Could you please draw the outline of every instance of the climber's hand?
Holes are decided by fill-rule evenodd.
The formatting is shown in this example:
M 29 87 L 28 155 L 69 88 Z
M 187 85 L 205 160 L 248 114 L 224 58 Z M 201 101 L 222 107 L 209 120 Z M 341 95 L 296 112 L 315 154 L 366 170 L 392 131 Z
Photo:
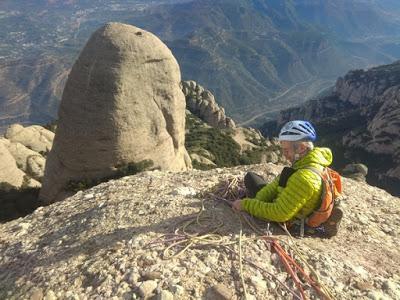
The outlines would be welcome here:
M 232 208 L 238 211 L 241 211 L 242 209 L 241 204 L 242 200 L 235 200 L 232 204 Z

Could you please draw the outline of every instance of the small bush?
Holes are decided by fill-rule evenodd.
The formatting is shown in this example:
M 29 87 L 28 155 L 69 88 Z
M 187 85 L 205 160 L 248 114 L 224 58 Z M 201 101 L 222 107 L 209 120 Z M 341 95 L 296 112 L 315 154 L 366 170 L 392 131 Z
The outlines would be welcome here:
M 78 191 L 85 190 L 106 181 L 123 177 L 136 174 L 152 167 L 154 163 L 150 160 L 144 160 L 136 163 L 132 162 L 125 165 L 121 165 L 117 166 L 116 170 L 113 175 L 98 179 L 91 179 L 71 180 L 68 182 L 65 188 L 68 191 L 76 192 Z
M 154 165 L 153 161 L 149 160 L 145 160 L 135 163 L 129 163 L 125 165 L 121 165 L 117 167 L 117 170 L 114 178 L 112 179 L 120 178 L 126 176 L 133 175 L 148 169 L 152 167 Z
M 196 160 L 192 160 L 192 165 L 194 169 L 203 170 L 209 170 L 215 168 L 215 166 L 207 164 L 203 164 L 199 162 Z
M 44 125 L 43 127 L 48 130 L 53 132 L 54 133 L 55 133 L 57 126 L 58 120 L 54 120 Z
M 217 167 L 230 167 L 240 165 L 247 165 L 260 163 L 263 154 L 279 149 L 279 145 L 275 145 L 267 146 L 267 143 L 265 139 L 257 139 L 257 137 L 251 133 L 245 132 L 246 139 L 258 147 L 254 148 L 256 149 L 244 151 L 241 155 L 240 150 L 240 146 L 232 137 L 232 130 L 218 129 L 210 127 L 206 127 L 200 119 L 190 113 L 186 118 L 186 127 L 188 131 L 186 135 L 185 146 L 189 153 L 195 153 L 204 157 L 204 149 L 208 151 L 214 157 L 209 159 L 213 161 Z M 207 170 L 210 169 L 215 168 L 215 166 L 205 165 L 193 159 L 192 164 L 195 169 Z
M 244 151 L 240 159 L 241 164 L 246 165 L 253 164 L 257 164 L 261 162 L 261 158 L 263 153 L 265 153 L 265 149 L 258 149 L 260 148 L 257 149 Z
M 206 150 L 212 154 L 216 158 L 212 161 L 219 167 L 227 167 L 234 166 L 239 164 L 240 154 L 240 147 L 233 139 L 230 135 L 221 130 L 214 128 L 209 128 L 199 127 L 191 130 L 186 136 L 185 145 L 189 152 L 195 153 L 194 149 L 202 148 Z

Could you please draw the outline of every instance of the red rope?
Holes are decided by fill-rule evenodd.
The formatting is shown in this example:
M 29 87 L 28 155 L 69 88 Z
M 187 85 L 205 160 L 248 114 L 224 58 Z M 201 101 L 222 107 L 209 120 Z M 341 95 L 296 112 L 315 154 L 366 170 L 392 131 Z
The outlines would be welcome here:
M 291 266 L 289 262 L 292 260 L 288 260 L 288 256 L 285 251 L 276 241 L 272 241 L 272 246 L 273 248 L 279 256 L 286 270 L 292 278 L 296 285 L 301 295 L 301 299 L 307 299 L 301 283 L 295 271 Z
M 292 278 L 296 285 L 301 295 L 302 299 L 307 299 L 304 292 L 303 286 L 296 272 L 300 272 L 304 278 L 316 291 L 323 299 L 330 300 L 330 299 L 321 289 L 318 285 L 318 283 L 314 280 L 306 273 L 302 267 L 298 265 L 294 259 L 286 252 L 278 242 L 278 241 L 272 238 L 268 237 L 261 237 L 264 241 L 271 244 L 276 253 L 277 253 L 287 272 Z

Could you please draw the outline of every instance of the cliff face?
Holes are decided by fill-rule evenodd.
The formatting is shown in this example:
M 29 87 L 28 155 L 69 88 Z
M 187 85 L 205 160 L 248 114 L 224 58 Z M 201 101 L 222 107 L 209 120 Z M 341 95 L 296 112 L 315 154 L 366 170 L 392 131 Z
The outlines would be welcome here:
M 369 166 L 370 170 L 369 181 L 374 184 L 378 184 L 396 194 L 400 192 L 396 185 L 400 182 L 398 165 L 400 161 L 400 112 L 398 105 L 400 98 L 400 61 L 389 65 L 381 66 L 367 70 L 361 70 L 351 71 L 342 78 L 338 79 L 333 93 L 327 97 L 310 101 L 304 105 L 288 110 L 282 111 L 276 121 L 267 123 L 262 128 L 264 135 L 272 135 L 277 134 L 279 128 L 287 121 L 293 119 L 309 119 L 317 128 L 321 143 L 325 143 L 337 150 L 336 154 L 338 158 L 336 162 L 338 166 L 342 166 L 347 162 L 361 162 Z
M 205 89 L 200 85 L 193 81 L 182 81 L 182 89 L 186 99 L 186 106 L 190 111 L 201 119 L 208 124 L 213 127 L 224 129 L 234 129 L 236 126 L 234 121 L 230 118 L 226 116 L 224 108 L 219 106 L 216 102 L 214 96 L 210 91 Z
M 242 227 L 243 279 L 250 299 L 288 299 L 294 297 L 281 283 L 292 289 L 295 285 L 285 271 L 276 254 L 271 252 L 256 232 L 222 201 L 211 198 L 207 192 L 230 178 L 242 179 L 246 171 L 252 170 L 262 175 L 269 181 L 281 171 L 281 166 L 267 164 L 206 171 L 195 170 L 176 173 L 152 171 L 103 183 L 89 190 L 78 193 L 62 202 L 39 208 L 31 215 L 0 225 L 0 299 L 42 299 L 89 298 L 148 299 L 157 293 L 158 299 L 239 299 L 243 294 L 238 263 L 238 247 Z M 399 200 L 384 191 L 350 179 L 344 179 L 344 198 L 342 202 L 345 214 L 339 234 L 332 239 L 306 238 L 293 240 L 302 255 L 320 276 L 320 282 L 331 291 L 335 299 L 399 299 L 399 276 L 398 272 L 400 225 Z M 282 245 L 290 240 L 276 226 L 258 220 L 255 225 L 264 232 L 269 228 Z M 318 296 L 309 287 L 305 294 L 312 299 Z M 192 244 L 185 240 L 189 235 L 196 235 L 205 239 L 192 239 Z M 228 295 L 224 298 L 216 298 L 216 292 Z M 182 241 L 173 247 L 173 241 Z M 203 236 L 212 232 L 212 236 Z M 178 255 L 187 246 L 186 250 Z
M 215 167 L 228 167 L 242 164 L 245 165 L 265 162 L 280 163 L 285 163 L 286 161 L 281 154 L 279 143 L 276 139 L 265 139 L 258 129 L 237 126 L 233 120 L 225 114 L 225 109 L 218 104 L 213 94 L 202 86 L 194 81 L 182 81 L 182 89 L 186 99 L 187 116 L 186 119 L 186 146 L 194 164 L 194 167 L 200 169 L 209 169 Z

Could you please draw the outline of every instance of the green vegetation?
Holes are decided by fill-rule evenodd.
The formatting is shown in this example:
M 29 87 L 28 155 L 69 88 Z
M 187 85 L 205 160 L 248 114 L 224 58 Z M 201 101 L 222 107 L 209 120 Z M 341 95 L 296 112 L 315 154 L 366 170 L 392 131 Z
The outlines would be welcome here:
M 243 165 L 247 165 L 251 164 L 260 163 L 261 161 L 262 155 L 265 154 L 265 149 L 257 149 L 250 151 L 248 150 L 243 152 L 240 158 L 240 164 Z
M 192 160 L 192 165 L 194 169 L 203 170 L 209 170 L 214 168 L 214 166 L 206 164 L 203 164 L 199 162 L 196 160 Z
M 204 149 L 211 153 L 214 157 L 213 162 L 219 167 L 228 167 L 240 164 L 240 147 L 229 134 L 229 131 L 209 127 L 199 126 L 197 121 L 192 121 L 195 117 L 191 115 L 186 120 L 189 132 L 186 136 L 185 144 L 186 148 L 189 152 L 194 152 L 200 148 Z
M 84 190 L 109 180 L 116 179 L 127 176 L 136 174 L 143 171 L 147 170 L 153 166 L 153 161 L 149 160 L 144 160 L 137 163 L 130 163 L 123 165 L 117 166 L 116 170 L 113 175 L 102 178 L 96 179 L 89 179 L 73 180 L 69 181 L 66 187 L 66 191 L 78 192 L 76 191 Z
M 233 130 L 223 130 L 210 127 L 206 125 L 199 118 L 189 113 L 186 117 L 186 129 L 188 130 L 185 141 L 185 146 L 190 154 L 196 153 L 200 156 L 205 157 L 212 161 L 217 167 L 230 167 L 240 165 L 244 165 L 260 163 L 262 159 L 262 156 L 268 152 L 276 150 L 277 149 L 273 146 L 268 147 L 265 139 L 258 139 L 255 135 L 247 134 L 245 139 L 257 146 L 255 149 L 241 152 L 240 145 L 232 138 Z M 196 160 L 192 160 L 193 168 L 204 170 L 212 169 L 215 166 L 201 163 Z
M 57 122 L 59 121 L 55 120 L 53 120 L 49 122 L 43 126 L 46 129 L 53 132 L 54 133 L 55 133 L 57 126 Z

